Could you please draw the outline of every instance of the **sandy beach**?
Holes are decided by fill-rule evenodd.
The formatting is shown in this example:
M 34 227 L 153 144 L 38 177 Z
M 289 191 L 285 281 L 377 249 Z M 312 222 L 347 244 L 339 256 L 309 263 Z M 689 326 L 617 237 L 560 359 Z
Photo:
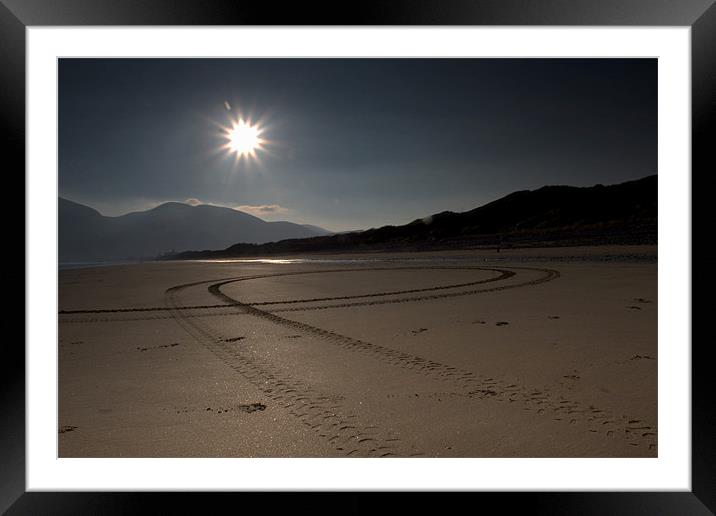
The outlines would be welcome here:
M 59 457 L 657 457 L 657 259 L 655 246 L 605 247 L 437 252 L 272 258 L 266 261 L 161 262 L 63 270 L 59 271 Z

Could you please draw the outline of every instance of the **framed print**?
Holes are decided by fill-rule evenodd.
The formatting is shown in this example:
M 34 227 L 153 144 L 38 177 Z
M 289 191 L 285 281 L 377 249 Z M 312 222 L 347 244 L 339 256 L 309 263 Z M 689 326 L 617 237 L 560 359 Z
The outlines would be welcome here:
M 211 491 L 317 491 L 472 491 L 516 491 L 537 512 L 632 513 L 637 503 L 662 513 L 707 513 L 714 510 L 713 409 L 705 347 L 694 335 L 692 292 L 705 292 L 712 280 L 694 253 L 693 234 L 708 233 L 709 212 L 694 212 L 693 200 L 709 191 L 705 171 L 713 155 L 707 133 L 713 122 L 713 33 L 716 11 L 710 1 L 673 4 L 524 2 L 367 3 L 349 19 L 318 3 L 284 10 L 224 2 L 129 5 L 5 1 L 1 6 L 5 115 L 11 129 L 10 150 L 26 168 L 26 343 L 6 365 L 3 508 L 10 514 L 140 511 L 148 499 L 175 506 L 168 495 L 116 491 L 196 491 L 192 503 L 180 496 L 177 511 L 196 512 Z M 351 510 L 365 509 L 358 494 L 352 494 Z M 706 278 L 690 285 L 701 268 Z

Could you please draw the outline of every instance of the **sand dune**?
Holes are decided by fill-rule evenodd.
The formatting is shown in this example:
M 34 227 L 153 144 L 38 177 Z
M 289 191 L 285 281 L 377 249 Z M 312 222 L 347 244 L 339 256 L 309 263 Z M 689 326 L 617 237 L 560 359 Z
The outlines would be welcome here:
M 498 254 L 479 251 L 322 257 L 319 261 L 276 263 L 248 262 L 171 262 L 60 271 L 60 374 L 59 455 L 65 457 L 235 457 L 634 457 L 657 456 L 657 270 L 655 246 L 514 250 Z

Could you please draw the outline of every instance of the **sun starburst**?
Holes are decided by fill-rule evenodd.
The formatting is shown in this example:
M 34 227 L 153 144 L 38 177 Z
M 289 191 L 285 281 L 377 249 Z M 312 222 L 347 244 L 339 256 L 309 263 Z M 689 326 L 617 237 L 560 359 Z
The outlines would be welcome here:
M 257 157 L 257 151 L 261 151 L 266 141 L 261 136 L 263 132 L 262 127 L 257 124 L 251 124 L 250 120 L 240 119 L 233 121 L 229 127 L 224 127 L 223 130 L 226 141 L 224 148 L 236 155 L 237 159 L 245 158 L 252 159 Z

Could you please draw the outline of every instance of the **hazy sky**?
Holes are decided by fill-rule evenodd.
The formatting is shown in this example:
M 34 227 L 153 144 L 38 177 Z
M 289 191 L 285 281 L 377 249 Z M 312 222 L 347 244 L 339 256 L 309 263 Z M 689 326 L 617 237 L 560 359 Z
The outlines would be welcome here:
M 59 191 L 61 196 L 92 206 L 108 216 L 149 208 L 165 201 L 186 199 L 244 209 L 266 219 L 316 224 L 332 230 L 360 229 L 388 224 L 402 224 L 438 211 L 466 211 L 516 190 L 536 188 L 546 184 L 605 185 L 657 173 L 657 59 L 61 59 L 59 69 Z M 258 162 L 236 162 L 219 149 L 225 142 L 218 127 L 241 113 L 261 122 L 268 145 Z

